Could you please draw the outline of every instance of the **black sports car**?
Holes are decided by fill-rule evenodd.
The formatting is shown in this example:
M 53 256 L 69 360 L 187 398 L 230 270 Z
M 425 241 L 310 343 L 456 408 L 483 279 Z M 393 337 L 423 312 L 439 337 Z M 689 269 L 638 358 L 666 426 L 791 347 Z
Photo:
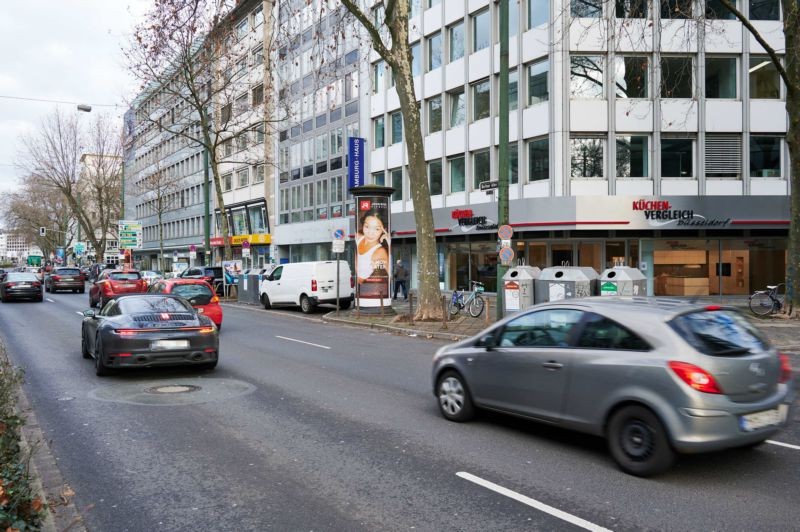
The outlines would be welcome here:
M 184 299 L 178 296 L 162 294 L 137 294 L 123 296 L 109 302 L 98 312 L 86 309 L 82 326 L 82 354 L 84 358 L 94 358 L 97 376 L 107 375 L 112 368 L 193 365 L 206 369 L 214 369 L 218 361 L 218 332 L 211 319 L 199 313 Z
M 0 301 L 6 302 L 15 299 L 31 299 L 39 302 L 43 301 L 43 297 L 42 284 L 36 274 L 25 272 L 8 272 L 0 283 Z

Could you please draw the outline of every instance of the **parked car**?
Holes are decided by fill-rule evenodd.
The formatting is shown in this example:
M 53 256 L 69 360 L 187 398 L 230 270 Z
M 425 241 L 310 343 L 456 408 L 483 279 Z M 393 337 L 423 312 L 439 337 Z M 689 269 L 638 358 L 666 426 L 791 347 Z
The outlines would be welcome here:
M 204 315 L 209 317 L 219 330 L 221 329 L 223 318 L 223 312 L 222 308 L 219 304 L 219 298 L 214 292 L 212 287 L 205 281 L 198 279 L 171 279 L 158 281 L 149 287 L 148 293 L 156 293 L 178 295 L 186 299 L 199 312 Z
M 117 368 L 177 365 L 194 365 L 208 370 L 216 367 L 219 355 L 217 330 L 208 317 L 195 311 L 187 301 L 181 297 L 161 294 L 137 294 L 119 298 L 98 312 L 85 310 L 81 328 L 81 351 L 84 358 L 94 358 L 96 375 L 102 376 Z
M 97 280 L 91 285 L 89 293 L 89 305 L 93 308 L 99 304 L 101 308 L 105 306 L 108 301 L 120 295 L 135 293 L 144 293 L 147 289 L 146 281 L 142 279 L 139 271 L 131 270 L 126 270 L 104 269 L 99 275 Z
M 28 272 L 9 272 L 0 284 L 0 301 L 7 302 L 16 299 L 29 299 L 40 302 L 43 301 L 42 285 L 39 279 L 34 273 Z
M 148 286 L 152 286 L 156 282 L 165 278 L 162 272 L 153 270 L 141 270 L 140 273 L 143 279 L 147 282 Z
M 261 281 L 259 288 L 261 302 L 267 310 L 273 306 L 290 305 L 299 306 L 304 313 L 309 313 L 319 304 L 336 304 L 337 261 L 314 261 L 282 264 L 278 266 Z M 353 300 L 354 284 L 349 264 L 344 261 L 339 261 L 339 290 L 339 306 L 343 309 L 349 308 Z
M 0 283 L 5 277 L 5 276 L 8 272 L 8 270 L 4 269 L 0 269 Z
M 61 267 L 55 268 L 45 274 L 44 285 L 45 292 L 55 293 L 59 290 L 70 290 L 74 293 L 84 293 L 86 280 L 80 269 L 76 267 Z
M 174 278 L 187 279 L 198 279 L 206 281 L 215 289 L 219 295 L 222 291 L 222 287 L 224 280 L 222 267 L 206 266 L 202 266 L 198 267 L 191 267 L 184 270 Z
M 622 470 L 643 477 L 667 470 L 677 453 L 693 453 L 759 445 L 786 425 L 794 396 L 788 355 L 779 354 L 758 330 L 733 308 L 657 299 L 601 297 L 541 304 L 507 317 L 476 336 L 438 350 L 433 360 L 433 388 L 443 417 L 453 421 L 468 421 L 476 407 L 499 411 L 605 437 L 611 454 Z

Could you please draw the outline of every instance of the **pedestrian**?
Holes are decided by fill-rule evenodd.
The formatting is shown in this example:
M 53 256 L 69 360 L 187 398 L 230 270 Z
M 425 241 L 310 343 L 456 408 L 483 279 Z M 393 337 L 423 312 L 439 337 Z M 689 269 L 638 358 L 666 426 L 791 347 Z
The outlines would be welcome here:
M 407 286 L 408 276 L 408 272 L 403 265 L 401 260 L 397 260 L 395 266 L 393 275 L 394 275 L 394 299 L 396 300 L 401 289 L 405 300 L 408 300 L 408 290 Z

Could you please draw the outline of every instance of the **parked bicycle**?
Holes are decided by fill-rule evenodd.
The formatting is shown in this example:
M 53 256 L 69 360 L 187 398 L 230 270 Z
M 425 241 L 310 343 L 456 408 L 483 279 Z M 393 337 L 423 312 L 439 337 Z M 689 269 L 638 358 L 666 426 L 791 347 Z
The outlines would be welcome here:
M 466 308 L 472 317 L 476 317 L 480 316 L 484 309 L 485 305 L 485 301 L 481 294 L 484 290 L 484 284 L 477 281 L 470 281 L 473 287 L 473 291 L 467 293 L 466 299 L 464 290 L 458 290 L 454 291 L 449 307 L 450 314 L 454 316 L 458 314 L 462 309 Z
M 749 308 L 756 316 L 764 316 L 778 312 L 783 308 L 785 294 L 780 293 L 785 284 L 781 283 L 777 285 L 768 285 L 766 290 L 755 291 L 749 298 Z

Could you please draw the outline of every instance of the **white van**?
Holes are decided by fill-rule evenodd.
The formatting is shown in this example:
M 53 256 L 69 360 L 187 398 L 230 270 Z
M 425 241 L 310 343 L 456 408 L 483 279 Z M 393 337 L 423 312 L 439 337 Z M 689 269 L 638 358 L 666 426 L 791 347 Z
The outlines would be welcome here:
M 299 305 L 304 314 L 310 312 L 316 305 L 324 303 L 336 304 L 337 261 L 315 261 L 311 262 L 287 263 L 278 266 L 262 279 L 259 289 L 261 302 L 267 310 L 272 306 L 291 305 Z M 341 309 L 348 309 L 353 301 L 354 283 L 349 264 L 345 261 L 339 261 L 339 300 Z

